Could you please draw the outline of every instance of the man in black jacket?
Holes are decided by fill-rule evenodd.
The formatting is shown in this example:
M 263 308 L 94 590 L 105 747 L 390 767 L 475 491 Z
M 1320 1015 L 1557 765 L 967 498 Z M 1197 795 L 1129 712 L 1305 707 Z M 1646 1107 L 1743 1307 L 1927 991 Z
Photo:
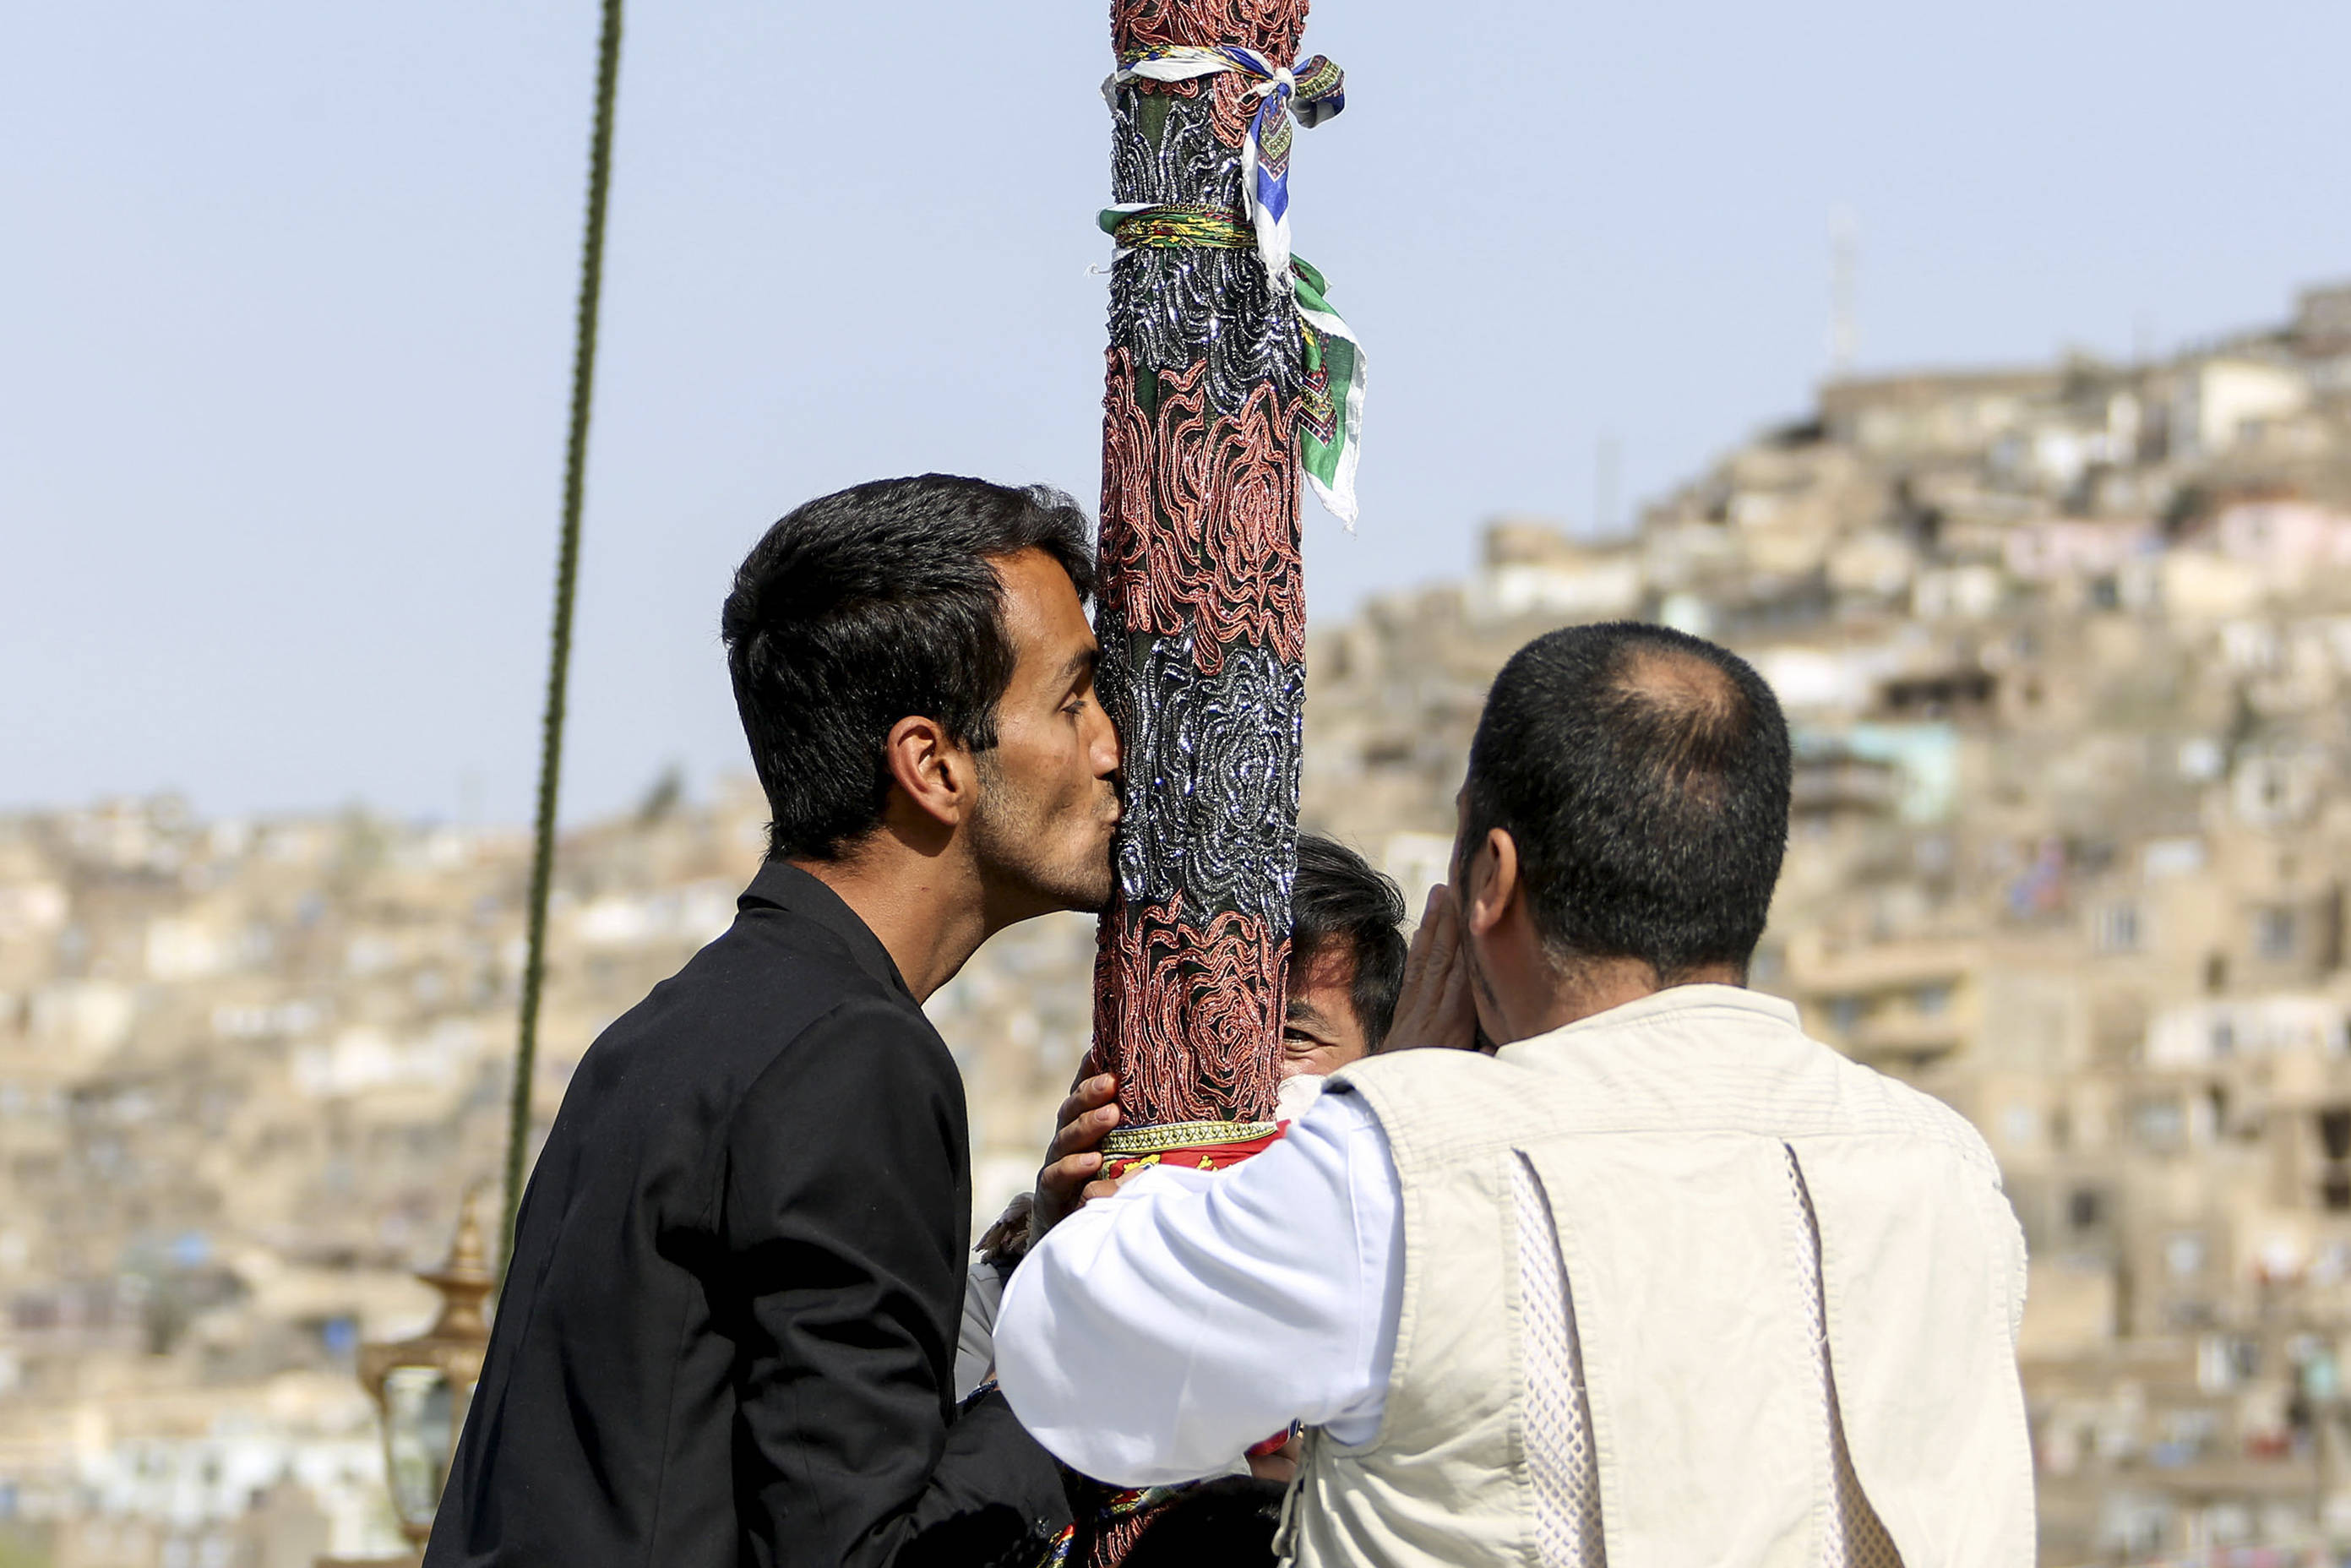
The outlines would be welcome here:
M 528 1185 L 488 1354 L 426 1556 L 430 1568 L 508 1565 L 832 1568 L 1029 1562 L 1069 1516 L 1055 1467 L 992 1392 L 956 1409 L 951 1386 L 971 1210 L 965 1098 L 956 1064 L 919 1007 L 998 928 L 1050 910 L 1099 908 L 1109 897 L 1118 738 L 1092 694 L 1093 640 L 1081 608 L 1093 582 L 1083 516 L 1064 496 L 935 476 L 865 485 L 803 505 L 773 528 L 739 569 L 722 622 L 737 702 L 772 813 L 770 852 L 730 929 L 601 1036 L 580 1062 Z

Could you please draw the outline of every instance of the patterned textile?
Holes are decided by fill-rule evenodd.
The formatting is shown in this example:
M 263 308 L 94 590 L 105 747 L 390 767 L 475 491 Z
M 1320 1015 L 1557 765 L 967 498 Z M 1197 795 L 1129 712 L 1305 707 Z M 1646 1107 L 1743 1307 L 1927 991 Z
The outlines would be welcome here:
M 1296 58 L 1309 0 L 1112 0 L 1113 47 L 1121 67 L 1103 89 L 1113 119 L 1113 232 L 1099 560 L 1097 688 L 1125 747 L 1113 900 L 1100 925 L 1091 1071 L 1116 1071 L 1123 1127 L 1132 1157 L 1225 1165 L 1265 1145 L 1278 1095 L 1302 739 L 1304 612 L 1298 510 L 1302 451 L 1316 455 L 1307 476 L 1329 500 L 1329 481 L 1353 469 L 1341 455 L 1350 430 L 1332 386 L 1353 385 L 1361 360 L 1313 281 L 1312 300 L 1291 280 L 1287 178 L 1292 117 L 1317 124 L 1344 102 L 1338 73 L 1321 60 L 1283 70 L 1270 62 Z M 1147 1511 L 1110 1505 L 1077 1550 L 1098 1566 L 1118 1563 L 1141 1531 Z
M 1358 510 L 1355 488 L 1365 382 L 1365 361 L 1359 340 L 1327 300 L 1328 280 L 1301 256 L 1290 261 L 1292 287 L 1299 314 L 1303 379 L 1293 419 L 1301 467 L 1321 503 L 1353 533 Z M 1097 223 L 1118 246 L 1113 261 L 1136 249 L 1243 249 L 1254 244 L 1252 233 L 1239 212 L 1203 206 L 1142 203 L 1104 208 Z
M 1297 419 L 1300 461 L 1320 501 L 1353 532 L 1358 511 L 1355 487 L 1365 385 L 1365 360 L 1352 329 L 1328 306 L 1324 277 L 1301 258 L 1293 258 L 1292 267 L 1301 329 L 1305 378 Z
M 1134 204 L 1104 209 L 1098 216 L 1099 225 L 1115 240 L 1119 253 L 1147 247 L 1170 248 L 1200 247 L 1239 249 L 1254 247 L 1255 236 L 1243 214 L 1231 210 L 1196 205 Z
M 1522 1157 L 1511 1167 L 1521 1301 L 1521 1330 L 1526 1359 L 1525 1422 L 1528 1468 L 1534 1497 L 1537 1554 L 1541 1568 L 1602 1568 L 1605 1561 L 1604 1517 L 1574 1315 L 1552 1214 L 1539 1181 Z M 1821 1391 L 1823 1418 L 1819 1430 L 1832 1475 L 1818 1568 L 1902 1568 L 1900 1555 L 1860 1486 L 1844 1438 L 1829 1354 L 1817 1220 L 1792 1148 L 1785 1149 L 1790 1188 L 1788 1242 L 1798 1262 L 1813 1367 Z
M 1113 1179 L 1134 1169 L 1161 1164 L 1213 1171 L 1235 1164 L 1268 1147 L 1281 1137 L 1288 1123 L 1267 1122 L 1191 1122 L 1115 1129 L 1102 1139 L 1104 1176 Z
M 1310 128 L 1337 115 L 1345 106 L 1343 72 L 1319 55 L 1290 68 L 1275 66 L 1255 49 L 1229 44 L 1205 47 L 1175 45 L 1149 47 L 1123 53 L 1120 69 L 1103 83 L 1104 97 L 1113 98 L 1118 87 L 1138 79 L 1172 83 L 1223 72 L 1238 72 L 1250 82 L 1243 97 L 1259 100 L 1241 147 L 1241 183 L 1268 277 L 1278 288 L 1288 277 L 1290 255 L 1288 181 L 1293 116 Z
M 1119 726 L 1125 752 L 1113 900 L 1102 923 L 1091 1065 L 1118 1073 L 1123 1132 L 1135 1138 L 1179 1124 L 1228 1124 L 1217 1134 L 1168 1133 L 1218 1165 L 1247 1152 L 1275 1110 L 1287 967 L 1303 704 L 1304 604 L 1299 546 L 1300 414 L 1309 390 L 1301 305 L 1294 288 L 1270 289 L 1262 246 L 1287 204 L 1282 164 L 1261 154 L 1299 99 L 1298 75 L 1249 67 L 1295 57 L 1307 0 L 1113 0 L 1113 44 L 1123 68 L 1105 89 L 1113 118 L 1113 232 L 1129 224 L 1112 269 L 1101 534 L 1097 690 Z M 1332 92 L 1317 70 L 1309 110 L 1319 117 Z M 1233 246 L 1240 223 L 1246 214 L 1251 244 Z
M 1071 1474 L 1066 1478 L 1075 1519 L 1054 1538 L 1036 1568 L 1076 1568 L 1087 1563 L 1113 1563 L 1125 1554 L 1149 1521 L 1153 1512 L 1186 1489 L 1183 1486 L 1123 1490 Z
M 1104 82 L 1102 91 L 1116 108 L 1120 87 L 1137 81 L 1176 83 L 1230 72 L 1248 80 L 1242 101 L 1257 100 L 1240 149 L 1242 206 L 1229 210 L 1188 204 L 1130 204 L 1103 212 L 1102 225 L 1116 237 L 1122 254 L 1140 246 L 1242 247 L 1251 235 L 1275 292 L 1295 288 L 1300 308 L 1305 384 L 1295 421 L 1302 466 L 1320 501 L 1352 531 L 1358 513 L 1354 482 L 1360 442 L 1364 362 L 1358 340 L 1328 303 L 1326 280 L 1312 267 L 1293 263 L 1289 219 L 1288 172 L 1293 118 L 1311 128 L 1344 109 L 1343 74 L 1325 57 L 1316 56 L 1290 69 L 1273 66 L 1263 53 L 1239 45 L 1155 44 L 1124 51 L 1120 69 Z

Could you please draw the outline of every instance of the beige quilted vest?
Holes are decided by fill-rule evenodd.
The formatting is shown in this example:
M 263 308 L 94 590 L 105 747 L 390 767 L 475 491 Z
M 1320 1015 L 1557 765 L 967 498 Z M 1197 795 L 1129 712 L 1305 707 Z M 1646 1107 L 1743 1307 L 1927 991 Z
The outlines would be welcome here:
M 1350 1067 L 1332 1087 L 1364 1095 L 1383 1124 L 1402 1181 L 1405 1287 L 1382 1430 L 1359 1448 L 1311 1432 L 1283 1528 L 1284 1560 L 1309 1568 L 1372 1563 L 1385 1568 L 2022 1568 L 2033 1561 L 2032 1472 L 2012 1343 L 2024 1293 L 2022 1241 L 1981 1138 L 1949 1109 L 1803 1037 L 1789 1004 L 1732 987 L 1676 988 L 1487 1056 L 1405 1051 Z

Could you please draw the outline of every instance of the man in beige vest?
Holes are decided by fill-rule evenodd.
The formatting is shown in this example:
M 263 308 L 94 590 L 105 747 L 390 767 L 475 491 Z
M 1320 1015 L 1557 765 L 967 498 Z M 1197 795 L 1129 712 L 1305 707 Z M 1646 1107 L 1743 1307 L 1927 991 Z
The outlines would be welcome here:
M 2034 1556 L 2032 1466 L 2013 1350 L 2025 1280 L 2022 1238 L 1981 1138 L 1949 1109 L 1805 1038 L 1792 1006 L 1742 988 L 1786 843 L 1788 734 L 1771 692 L 1745 663 L 1714 645 L 1656 626 L 1609 624 L 1553 632 L 1516 654 L 1490 691 L 1463 785 L 1451 890 L 1431 899 L 1391 1043 L 1483 1049 L 1394 1051 L 1346 1070 L 1281 1144 L 1227 1174 L 1151 1171 L 1061 1222 L 1011 1279 L 995 1343 L 1003 1392 L 1029 1431 L 1072 1468 L 1127 1486 L 1186 1477 L 1292 1419 L 1310 1430 L 1283 1535 L 1293 1563 L 1543 1568 L 2023 1568 Z

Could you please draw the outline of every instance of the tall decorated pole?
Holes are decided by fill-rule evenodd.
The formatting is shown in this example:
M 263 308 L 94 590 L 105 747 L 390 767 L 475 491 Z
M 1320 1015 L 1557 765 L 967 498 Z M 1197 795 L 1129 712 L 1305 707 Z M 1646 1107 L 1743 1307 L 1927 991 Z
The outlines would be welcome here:
M 1101 534 L 1100 689 L 1124 737 L 1124 816 L 1118 838 L 1116 895 L 1100 927 L 1093 1063 L 1119 1073 L 1122 1122 L 1104 1146 L 1113 1167 L 1141 1160 L 1223 1166 L 1271 1141 L 1275 1122 L 1300 779 L 1305 627 L 1299 520 L 1301 476 L 1352 522 L 1353 433 L 1362 386 L 1355 344 L 1322 298 L 1321 276 L 1290 256 L 1288 172 L 1294 121 L 1313 126 L 1343 106 L 1339 71 L 1321 57 L 1295 64 L 1309 0 L 1113 0 L 1117 70 L 1103 86 L 1112 113 L 1114 204 L 1101 218 L 1118 246 L 1112 269 Z
M 1103 652 L 1096 683 L 1123 737 L 1123 803 L 1113 899 L 1100 925 L 1092 1070 L 1117 1072 L 1122 1119 L 1102 1147 L 1112 1171 L 1149 1160 L 1223 1167 L 1275 1138 L 1302 738 L 1305 612 L 1300 545 L 1301 482 L 1350 526 L 1364 366 L 1352 335 L 1327 306 L 1321 275 L 1290 256 L 1288 177 L 1294 123 L 1314 126 L 1343 107 L 1340 72 L 1324 58 L 1297 59 L 1310 0 L 1112 0 L 1116 69 L 1103 88 L 1112 112 L 1114 204 L 1100 219 L 1117 245 L 1111 276 L 1097 630 Z M 1115 1565 L 1155 1514 L 1158 1494 L 1101 1490 L 1056 1552 L 1056 1561 Z

